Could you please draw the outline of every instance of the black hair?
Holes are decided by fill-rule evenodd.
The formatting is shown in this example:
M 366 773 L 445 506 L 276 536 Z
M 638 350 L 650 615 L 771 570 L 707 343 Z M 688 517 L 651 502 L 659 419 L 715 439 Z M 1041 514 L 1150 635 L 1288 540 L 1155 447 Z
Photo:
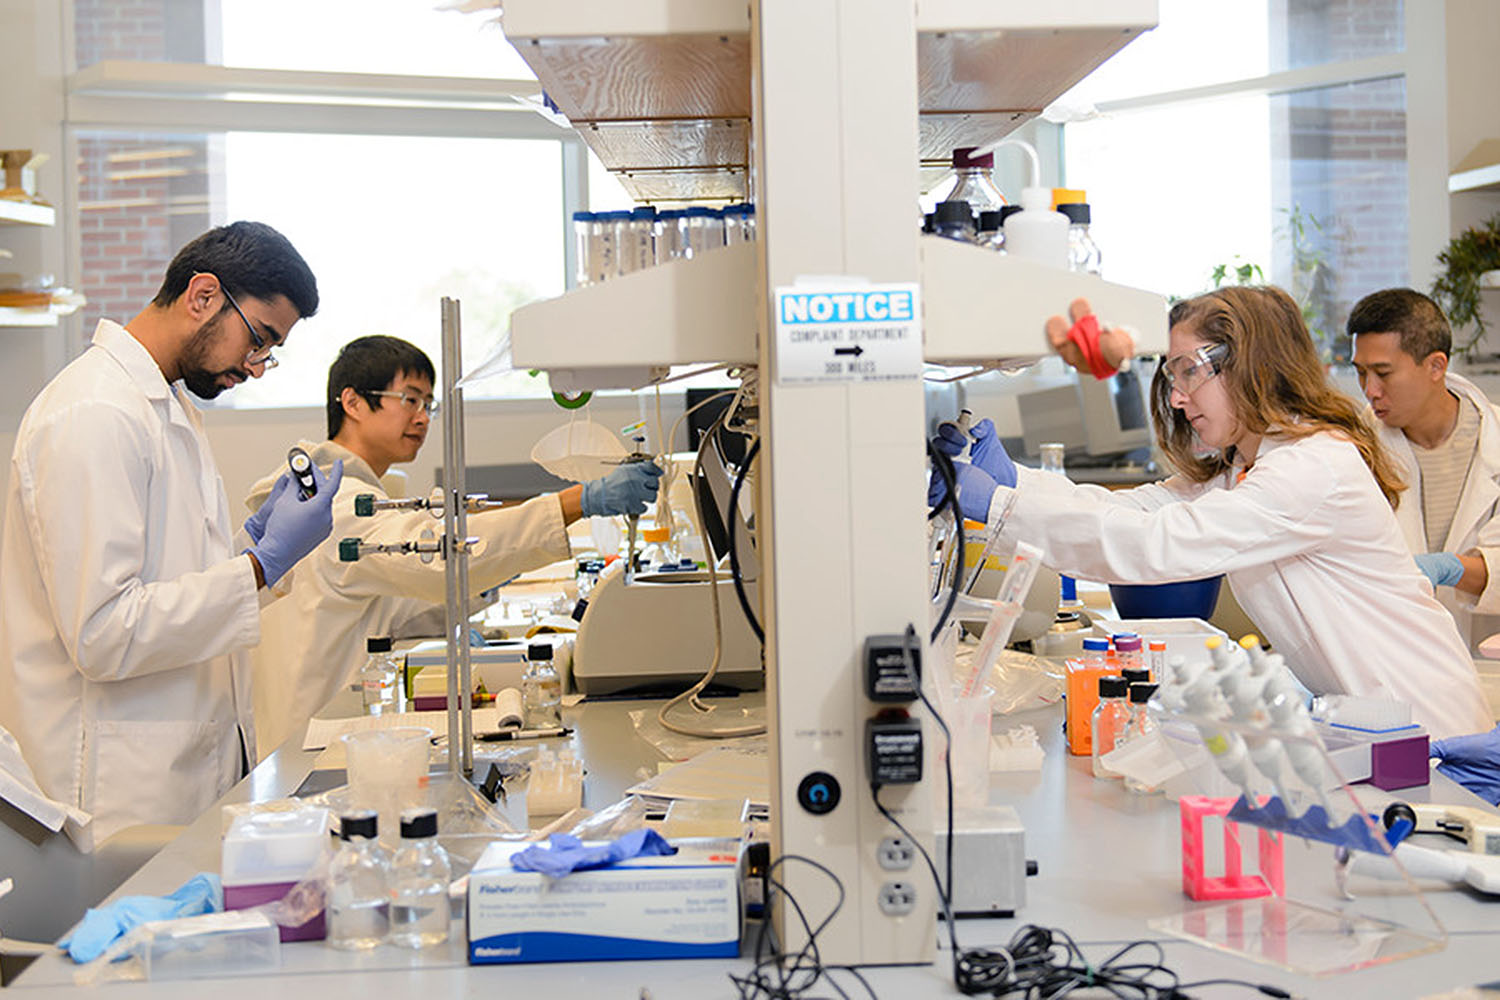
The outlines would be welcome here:
M 1426 295 L 1408 288 L 1392 288 L 1371 293 L 1358 301 L 1350 312 L 1345 331 L 1352 338 L 1362 334 L 1395 333 L 1399 335 L 1399 348 L 1419 363 L 1435 352 L 1451 356 L 1452 342 L 1451 327 L 1438 304 Z
M 359 337 L 345 344 L 330 367 L 327 385 L 327 437 L 332 440 L 342 428 L 344 413 L 341 397 L 344 387 L 352 388 L 363 396 L 373 409 L 380 409 L 382 398 L 372 394 L 387 389 L 400 373 L 412 377 L 424 376 L 431 382 L 436 383 L 435 368 L 428 355 L 417 346 L 399 338 L 382 335 Z
M 316 279 L 304 259 L 286 238 L 272 227 L 259 222 L 239 221 L 207 231 L 180 249 L 168 266 L 161 286 L 153 300 L 154 305 L 165 309 L 184 294 L 193 276 L 199 273 L 213 274 L 234 298 L 248 297 L 268 302 L 279 295 L 289 300 L 301 318 L 308 318 L 316 313 L 319 303 Z

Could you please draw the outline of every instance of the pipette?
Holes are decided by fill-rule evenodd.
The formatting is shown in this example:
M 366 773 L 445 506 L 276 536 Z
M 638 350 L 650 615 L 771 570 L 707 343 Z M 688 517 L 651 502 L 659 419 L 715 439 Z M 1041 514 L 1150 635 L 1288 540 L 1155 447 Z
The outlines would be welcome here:
M 639 523 L 639 515 L 626 515 L 627 527 L 627 549 L 623 580 L 626 585 L 633 583 L 635 568 L 636 546 Z M 637 434 L 632 439 L 635 445 L 635 451 L 621 460 L 621 465 L 652 461 L 652 456 L 645 451 L 645 435 Z

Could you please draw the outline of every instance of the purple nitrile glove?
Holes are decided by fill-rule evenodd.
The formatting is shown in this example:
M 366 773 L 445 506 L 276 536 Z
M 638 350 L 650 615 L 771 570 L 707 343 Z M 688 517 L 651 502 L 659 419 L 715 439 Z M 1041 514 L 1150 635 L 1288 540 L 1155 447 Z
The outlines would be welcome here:
M 317 490 L 316 495 L 307 500 L 302 500 L 297 490 L 284 488 L 267 516 L 261 540 L 249 549 L 261 566 L 266 585 L 271 586 L 329 535 L 333 523 L 331 506 L 341 483 L 343 468 L 342 460 L 337 460 L 326 477 L 315 463 L 312 470 Z
M 243 526 L 251 540 L 252 544 L 259 544 L 264 533 L 266 522 L 275 503 L 280 495 L 288 486 L 290 482 L 289 473 L 283 473 L 275 482 L 266 500 L 262 502 L 255 512 L 246 519 Z
M 658 490 L 658 482 L 664 471 L 653 462 L 643 461 L 620 465 L 602 478 L 584 483 L 580 503 L 583 516 L 638 515 L 644 513 L 647 503 L 655 501 Z
M 991 476 L 997 484 L 1014 487 L 1017 481 L 1017 473 L 1014 463 L 999 440 L 992 420 L 985 418 L 971 428 L 970 435 L 973 439 L 970 449 L 972 462 Z
M 955 462 L 954 467 L 960 511 L 966 519 L 982 522 L 987 521 L 990 501 L 997 485 L 994 479 L 982 469 L 965 462 Z M 931 474 L 929 483 L 928 500 L 930 506 L 936 506 L 946 499 L 946 484 L 935 469 Z
M 1442 761 L 1437 769 L 1489 803 L 1500 804 L 1500 724 L 1490 731 L 1433 741 L 1430 746 L 1430 756 Z
M 560 878 L 576 870 L 603 867 L 621 860 L 641 856 L 660 856 L 674 854 L 678 851 L 654 830 L 643 828 L 628 833 L 609 843 L 586 846 L 576 837 L 566 834 L 551 834 L 548 847 L 534 845 L 511 856 L 512 868 L 522 871 L 535 871 L 553 878 Z

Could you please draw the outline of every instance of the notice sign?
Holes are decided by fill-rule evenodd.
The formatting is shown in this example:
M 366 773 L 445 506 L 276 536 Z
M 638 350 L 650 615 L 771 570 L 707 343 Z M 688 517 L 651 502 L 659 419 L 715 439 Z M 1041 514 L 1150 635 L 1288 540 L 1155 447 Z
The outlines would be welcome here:
M 919 323 L 919 286 L 915 283 L 826 287 L 802 285 L 776 289 L 777 382 L 781 383 L 904 380 L 921 378 L 923 367 L 923 354 Z

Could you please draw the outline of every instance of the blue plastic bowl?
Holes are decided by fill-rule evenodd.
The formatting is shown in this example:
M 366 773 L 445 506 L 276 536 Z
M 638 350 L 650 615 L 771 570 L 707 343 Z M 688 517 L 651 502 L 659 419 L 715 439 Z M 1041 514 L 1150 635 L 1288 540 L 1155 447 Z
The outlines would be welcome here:
M 1217 576 L 1205 579 L 1154 585 L 1108 584 L 1112 599 L 1119 616 L 1124 619 L 1191 618 L 1208 619 L 1215 609 L 1223 577 Z

